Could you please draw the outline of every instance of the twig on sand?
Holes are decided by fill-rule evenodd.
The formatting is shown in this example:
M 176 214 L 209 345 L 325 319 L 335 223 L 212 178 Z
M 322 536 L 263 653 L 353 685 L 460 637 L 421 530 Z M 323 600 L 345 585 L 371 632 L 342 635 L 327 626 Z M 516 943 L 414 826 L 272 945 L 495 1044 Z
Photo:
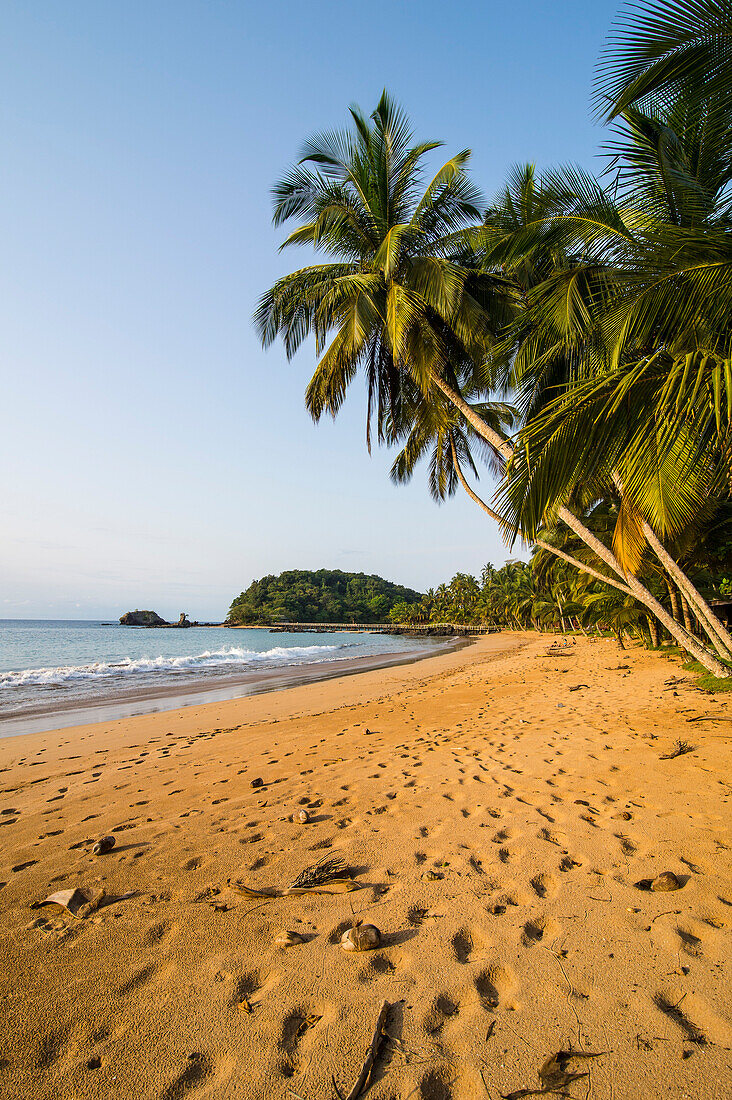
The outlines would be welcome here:
M 685 719 L 687 723 L 691 723 L 701 721 L 710 721 L 715 722 L 728 721 L 732 721 L 732 717 L 724 715 L 714 715 L 709 714 L 705 715 L 700 715 Z
M 660 756 L 660 760 L 669 760 L 692 752 L 695 750 L 695 746 L 690 744 L 684 740 L 677 740 L 669 753 Z
M 345 1100 L 356 1100 L 361 1094 L 367 1082 L 378 1054 L 379 1047 L 383 1036 L 383 1030 L 390 1007 L 389 1002 L 383 1000 L 379 1012 L 369 1048 L 357 1079 L 353 1087 L 348 1094 Z M 333 1085 L 339 1100 L 344 1100 L 333 1076 Z

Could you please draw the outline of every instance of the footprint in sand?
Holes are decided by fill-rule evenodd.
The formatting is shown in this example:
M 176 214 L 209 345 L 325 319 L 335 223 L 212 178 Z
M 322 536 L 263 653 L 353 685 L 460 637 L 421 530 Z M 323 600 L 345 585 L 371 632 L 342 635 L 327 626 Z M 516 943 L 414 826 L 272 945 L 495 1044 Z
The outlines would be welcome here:
M 176 926 L 167 921 L 163 921 L 154 923 L 146 932 L 144 938 L 146 943 L 152 946 L 157 946 L 167 938 L 172 932 Z
M 283 1023 L 279 1047 L 284 1056 L 281 1061 L 279 1067 L 281 1074 L 288 1078 L 294 1076 L 300 1064 L 299 1049 L 300 1043 L 305 1032 L 316 1025 L 322 1017 L 307 1013 L 303 1010 L 297 1010 L 288 1014 Z
M 542 942 L 546 943 L 557 937 L 560 927 L 556 921 L 546 919 L 539 917 L 526 922 L 523 927 L 521 941 L 524 947 L 530 947 Z
M 153 963 L 142 968 L 133 975 L 117 989 L 118 996 L 123 997 L 128 995 L 149 982 L 155 973 L 157 968 Z
M 443 1074 L 438 1071 L 431 1071 L 419 1082 L 419 1100 L 452 1100 L 453 1094 L 447 1079 Z
M 60 1058 L 65 1048 L 66 1042 L 71 1029 L 69 1027 L 53 1030 L 42 1036 L 39 1042 L 36 1064 L 39 1069 L 47 1069 Z
M 432 1035 L 439 1034 L 449 1019 L 457 1015 L 459 1011 L 458 1005 L 446 993 L 442 993 L 437 996 L 427 1017 L 424 1024 L 424 1029 L 428 1035 Z
M 199 1086 L 211 1075 L 212 1067 L 210 1060 L 205 1054 L 197 1053 L 190 1053 L 185 1067 L 161 1095 L 161 1100 L 179 1100 Z
M 556 881 L 551 873 L 542 873 L 531 879 L 530 884 L 537 896 L 541 898 L 552 898 L 557 894 L 558 890 Z
M 455 957 L 459 963 L 464 964 L 468 963 L 473 950 L 473 940 L 471 934 L 467 929 L 463 928 L 454 935 L 452 941 L 452 945 Z
M 258 971 L 253 971 L 244 974 L 236 980 L 230 1003 L 233 1007 L 237 1008 L 249 1006 L 250 999 L 260 988 Z
M 478 974 L 474 980 L 474 985 L 484 1008 L 493 1009 L 502 1006 L 514 1011 L 516 1005 L 507 999 L 516 991 L 517 982 L 512 970 L 499 964 L 495 964 Z

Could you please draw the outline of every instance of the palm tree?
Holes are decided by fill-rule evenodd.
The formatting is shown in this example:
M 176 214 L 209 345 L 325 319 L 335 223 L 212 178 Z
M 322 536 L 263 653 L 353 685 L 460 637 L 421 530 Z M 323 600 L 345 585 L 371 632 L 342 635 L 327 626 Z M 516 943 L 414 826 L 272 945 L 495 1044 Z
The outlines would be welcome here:
M 320 135 L 308 142 L 302 159 L 275 188 L 275 224 L 298 218 L 301 222 L 282 247 L 305 243 L 326 254 L 330 262 L 307 266 L 279 280 L 261 299 L 255 319 L 265 346 L 281 334 L 288 356 L 312 333 L 320 358 L 306 392 L 306 405 L 316 421 L 326 411 L 336 415 L 359 368 L 366 372 L 368 386 L 367 443 L 374 418 L 379 441 L 390 440 L 390 425 L 399 425 L 405 381 L 411 382 L 427 402 L 434 402 L 437 390 L 462 413 L 470 427 L 508 464 L 514 457 L 514 447 L 482 417 L 463 395 L 491 380 L 484 370 L 486 351 L 506 326 L 517 305 L 515 286 L 500 270 L 480 270 L 468 247 L 465 230 L 476 222 L 479 196 L 466 175 L 467 149 L 446 162 L 423 191 L 422 160 L 438 143 L 415 144 L 405 116 L 384 93 L 370 121 L 356 108 L 351 108 L 354 130 Z M 674 635 L 718 676 L 727 670 L 705 652 L 563 502 L 556 513 L 663 622 Z
M 675 99 L 680 91 L 707 100 L 714 99 L 728 110 L 732 99 L 732 2 L 725 0 L 649 0 L 628 5 L 621 15 L 598 67 L 595 93 L 598 112 L 610 119 L 616 118 L 632 106 Z
M 718 116 L 700 120 L 699 112 L 678 101 L 661 116 L 628 111 L 613 147 L 615 198 L 578 172 L 551 175 L 545 188 L 556 195 L 552 214 L 539 220 L 555 234 L 565 228 L 565 252 L 580 251 L 584 264 L 579 292 L 571 267 L 563 278 L 546 279 L 531 295 L 523 324 L 530 334 L 527 364 L 517 355 L 520 380 L 534 397 L 550 362 L 568 358 L 563 387 L 548 404 L 544 392 L 524 430 L 504 505 L 529 533 L 545 514 L 550 500 L 562 500 L 579 479 L 599 494 L 616 493 L 622 503 L 613 548 L 622 564 L 637 570 L 646 542 L 692 603 L 718 652 L 728 657 L 732 640 L 656 534 L 672 538 L 710 518 L 710 501 L 721 496 L 729 473 L 723 364 L 729 372 L 730 251 L 729 241 L 731 164 Z
M 289 357 L 312 333 L 320 359 L 306 392 L 306 406 L 316 421 L 326 412 L 336 415 L 359 368 L 366 372 L 369 399 L 366 437 L 371 438 L 371 421 L 375 418 L 379 440 L 386 438 L 386 417 L 398 418 L 403 374 L 408 376 L 426 394 L 431 390 L 431 373 L 437 361 L 448 364 L 451 377 L 465 376 L 482 357 L 492 317 L 505 316 L 508 287 L 503 278 L 468 269 L 461 254 L 460 231 L 479 220 L 480 195 L 466 174 L 469 149 L 450 158 L 424 187 L 424 158 L 439 142 L 414 143 L 407 117 L 384 92 L 369 121 L 357 107 L 350 108 L 354 129 L 317 135 L 306 144 L 301 161 L 274 187 L 276 226 L 296 217 L 302 222 L 286 239 L 282 248 L 305 244 L 326 255 L 330 262 L 310 265 L 280 279 L 261 299 L 254 319 L 265 347 L 281 334 Z

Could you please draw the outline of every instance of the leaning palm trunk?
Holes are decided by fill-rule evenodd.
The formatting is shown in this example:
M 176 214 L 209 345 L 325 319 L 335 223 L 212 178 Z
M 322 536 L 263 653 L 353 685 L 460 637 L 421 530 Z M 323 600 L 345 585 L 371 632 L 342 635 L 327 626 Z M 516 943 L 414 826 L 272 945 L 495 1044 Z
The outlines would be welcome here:
M 659 648 L 660 641 L 659 636 L 658 626 L 657 622 L 653 616 L 649 614 L 647 618 L 652 647 Z
M 626 585 L 604 575 L 590 566 L 541 539 L 535 539 L 534 544 L 572 565 L 580 571 L 628 595 L 632 595 L 631 589 Z M 457 454 L 454 444 L 451 440 L 453 466 L 463 488 L 473 501 L 486 512 L 488 516 L 501 526 L 505 525 L 505 520 L 493 509 L 474 491 L 465 478 Z
M 688 603 L 682 591 L 681 596 L 681 603 L 685 628 L 686 628 L 689 633 L 694 633 L 694 625 Z
M 732 637 L 687 576 L 674 560 L 662 544 L 649 524 L 644 521 L 642 527 L 644 535 L 652 548 L 694 610 L 699 621 L 717 651 L 723 658 L 732 656 Z
M 624 571 L 614 554 L 565 506 L 560 506 L 556 514 L 618 577 L 625 581 L 633 596 L 651 612 L 669 632 L 671 636 L 710 672 L 721 679 L 730 676 L 730 670 L 668 613 L 661 603 L 647 590 L 634 574 Z M 443 395 L 455 405 L 478 434 L 507 461 L 513 456 L 513 447 L 488 425 L 459 393 L 453 388 L 434 370 L 430 378 Z M 684 578 L 683 572 L 675 566 Z
M 675 620 L 678 622 L 682 621 L 680 604 L 678 592 L 672 580 L 667 577 L 665 579 L 670 601 L 672 614 Z

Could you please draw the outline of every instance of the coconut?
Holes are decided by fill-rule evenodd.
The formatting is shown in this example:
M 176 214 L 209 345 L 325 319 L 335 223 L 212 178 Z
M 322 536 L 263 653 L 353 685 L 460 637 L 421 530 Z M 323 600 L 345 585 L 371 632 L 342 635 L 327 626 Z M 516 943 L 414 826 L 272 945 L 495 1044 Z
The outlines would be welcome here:
M 381 940 L 381 933 L 375 925 L 358 923 L 343 933 L 340 943 L 342 950 L 358 952 L 372 950 L 380 946 Z
M 116 837 L 109 835 L 101 837 L 94 845 L 93 850 L 94 855 L 99 855 L 106 854 L 114 848 L 116 841 Z

